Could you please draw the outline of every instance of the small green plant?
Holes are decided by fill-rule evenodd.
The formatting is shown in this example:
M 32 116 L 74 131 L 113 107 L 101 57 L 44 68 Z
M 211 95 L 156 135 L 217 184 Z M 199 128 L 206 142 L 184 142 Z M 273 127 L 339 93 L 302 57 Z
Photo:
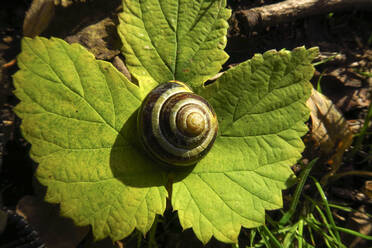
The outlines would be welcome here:
M 319 182 L 313 176 L 309 181 L 309 174 L 318 159 L 314 159 L 304 168 L 299 177 L 299 182 L 292 197 L 290 207 L 278 220 L 274 220 L 268 217 L 266 226 L 255 228 L 250 231 L 250 243 L 248 247 L 253 248 L 264 247 L 269 248 L 273 247 L 278 248 L 301 247 L 348 247 L 342 243 L 340 235 L 341 232 L 345 233 L 368 240 L 372 240 L 372 237 L 360 233 L 347 228 L 340 227 L 336 225 L 331 209 L 335 209 L 351 213 L 352 212 L 358 212 L 352 208 L 329 202 Z M 306 182 L 310 184 L 316 191 L 310 196 L 304 192 L 303 188 Z M 305 199 L 301 202 L 299 201 L 300 197 Z
M 305 104 L 310 95 L 311 87 L 309 82 L 314 70 L 311 62 L 318 53 L 316 48 L 306 49 L 302 47 L 292 50 L 271 51 L 256 55 L 251 59 L 227 71 L 214 82 L 205 87 L 205 82 L 218 73 L 228 56 L 223 50 L 226 44 L 227 20 L 231 16 L 224 0 L 172 0 L 154 1 L 124 0 L 118 31 L 123 43 L 122 52 L 126 59 L 126 65 L 137 83 L 132 83 L 108 62 L 97 60 L 84 48 L 77 44 L 70 45 L 60 39 L 24 38 L 22 42 L 22 51 L 18 58 L 19 71 L 14 75 L 15 93 L 21 101 L 14 110 L 22 119 L 22 133 L 32 145 L 31 156 L 39 165 L 36 176 L 40 182 L 47 187 L 46 201 L 60 204 L 62 215 L 72 218 L 79 225 L 91 225 L 95 239 L 101 239 L 109 236 L 113 240 L 120 240 L 129 235 L 135 228 L 145 234 L 151 227 L 157 214 L 161 215 L 165 211 L 167 197 L 178 216 L 183 229 L 192 228 L 197 237 L 206 244 L 212 236 L 223 242 L 236 243 L 241 227 L 254 228 L 265 224 L 265 210 L 282 208 L 281 190 L 293 184 L 294 174 L 290 168 L 301 156 L 304 146 L 301 137 L 308 131 L 304 122 L 309 118 L 309 111 Z M 186 83 L 195 93 L 204 97 L 215 110 L 219 126 L 214 145 L 206 156 L 194 165 L 176 169 L 162 166 L 148 155 L 139 143 L 137 128 L 137 112 L 145 98 L 153 88 L 171 80 L 176 80 Z M 270 233 L 265 226 L 260 231 Z

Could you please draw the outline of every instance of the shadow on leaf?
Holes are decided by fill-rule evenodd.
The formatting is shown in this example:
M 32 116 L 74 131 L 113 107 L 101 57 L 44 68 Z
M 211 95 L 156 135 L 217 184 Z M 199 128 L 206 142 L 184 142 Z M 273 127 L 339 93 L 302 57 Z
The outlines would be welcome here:
M 145 151 L 140 144 L 137 134 L 137 111 L 135 111 L 126 122 L 120 131 L 120 135 L 117 136 L 110 155 L 110 166 L 114 177 L 120 180 L 124 184 L 128 186 L 137 187 L 165 186 L 176 181 L 179 181 L 186 177 L 192 170 L 194 166 L 183 168 L 172 168 L 169 166 L 163 165 L 153 160 Z

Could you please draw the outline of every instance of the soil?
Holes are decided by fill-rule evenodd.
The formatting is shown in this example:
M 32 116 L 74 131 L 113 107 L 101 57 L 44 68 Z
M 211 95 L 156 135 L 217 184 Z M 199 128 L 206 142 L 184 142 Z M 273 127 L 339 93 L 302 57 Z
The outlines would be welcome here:
M 358 133 L 364 122 L 371 101 L 372 85 L 372 74 L 372 13 L 363 10 L 351 9 L 344 12 L 332 13 L 325 15 L 315 15 L 288 23 L 266 27 L 258 27 L 253 30 L 241 25 L 241 21 L 233 18 L 229 20 L 230 26 L 226 51 L 231 57 L 224 66 L 225 69 L 251 58 L 255 53 L 262 53 L 271 49 L 279 50 L 284 48 L 289 50 L 299 46 L 311 47 L 318 46 L 322 54 L 318 60 L 333 57 L 329 61 L 317 66 L 313 81 L 315 89 L 320 85 L 323 94 L 329 97 L 345 117 L 354 133 Z M 37 166 L 29 156 L 30 145 L 22 136 L 19 128 L 21 121 L 11 109 L 19 102 L 13 94 L 12 76 L 18 69 L 16 64 L 12 63 L 20 51 L 20 41 L 22 37 L 22 27 L 25 14 L 31 2 L 26 0 L 14 0 L 0 2 L 0 148 L 0 207 L 14 210 L 20 199 L 26 195 L 35 195 L 41 189 L 35 182 L 33 175 Z M 121 44 L 114 27 L 117 23 L 116 15 L 120 10 L 120 0 L 110 1 L 94 0 L 83 3 L 77 2 L 66 8 L 57 7 L 54 19 L 42 35 L 47 37 L 54 36 L 81 43 L 89 48 L 90 44 L 82 34 L 85 29 L 92 25 L 109 18 L 109 27 L 105 31 L 111 36 L 103 41 L 108 49 L 97 52 L 101 58 L 112 62 L 114 56 L 118 55 L 118 49 Z M 364 209 L 370 212 L 372 205 L 370 195 L 362 200 L 354 195 L 363 192 L 369 181 L 365 178 L 357 176 L 348 176 L 325 189 L 329 199 L 350 204 L 355 209 Z M 202 247 L 190 230 L 182 232 L 173 213 L 167 212 L 164 217 L 175 230 L 160 237 L 159 241 L 162 247 Z M 345 159 L 352 148 L 348 148 L 339 172 L 354 170 L 371 171 L 372 162 L 371 153 L 372 135 L 367 135 L 360 149 L 352 160 Z M 229 0 L 228 5 L 233 11 L 279 2 L 266 0 Z M 342 216 L 344 225 L 360 231 L 360 225 L 353 223 L 354 216 Z M 329 164 L 316 171 L 319 177 L 331 169 Z M 128 247 L 135 245 L 137 241 L 133 236 L 125 240 Z M 213 240 L 207 247 L 230 247 Z M 308 160 L 317 155 L 310 151 L 303 156 Z M 246 231 L 242 230 L 241 242 L 245 243 Z M 168 231 L 163 225 L 159 225 L 158 232 Z M 359 247 L 368 247 L 367 242 L 360 242 Z M 89 235 L 81 242 L 80 247 L 89 239 Z M 349 245 L 353 239 L 345 237 Z

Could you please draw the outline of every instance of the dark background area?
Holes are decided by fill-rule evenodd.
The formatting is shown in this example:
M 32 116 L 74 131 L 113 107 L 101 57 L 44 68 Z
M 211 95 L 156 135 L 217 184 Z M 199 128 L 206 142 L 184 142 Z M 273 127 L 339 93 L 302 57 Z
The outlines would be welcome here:
M 371 99 L 372 77 L 363 76 L 359 72 L 372 73 L 372 12 L 354 9 L 341 12 L 315 15 L 285 23 L 251 29 L 246 27 L 238 20 L 233 18 L 229 20 L 230 25 L 226 50 L 230 58 L 224 66 L 224 69 L 251 58 L 255 53 L 262 53 L 271 49 L 279 50 L 285 48 L 289 50 L 299 46 L 311 47 L 318 46 L 324 58 L 335 56 L 332 60 L 316 67 L 316 71 L 312 83 L 317 86 L 320 75 L 322 75 L 320 83 L 323 93 L 331 99 L 347 120 L 354 133 L 358 132 L 366 116 Z M 30 1 L 22 0 L 9 0 L 0 2 L 0 207 L 14 210 L 19 200 L 26 195 L 39 194 L 41 190 L 33 177 L 37 166 L 29 157 L 30 144 L 22 136 L 19 128 L 21 121 L 12 110 L 18 101 L 13 94 L 12 76 L 18 69 L 13 61 L 20 51 L 20 43 L 22 36 L 22 27 L 25 14 L 30 5 Z M 106 32 L 111 35 L 103 40 L 111 53 L 101 53 L 104 60 L 112 61 L 121 45 L 115 30 L 117 22 L 116 14 L 120 12 L 120 1 L 91 0 L 84 3 L 77 2 L 67 8 L 57 7 L 55 17 L 47 29 L 42 35 L 48 37 L 52 36 L 80 42 L 84 45 L 91 45 L 84 37 L 76 35 L 86 28 L 109 17 L 112 24 L 106 27 Z M 181 229 L 173 213 L 166 212 L 163 222 L 168 222 L 167 226 L 160 224 L 157 232 L 167 233 L 159 236 L 159 243 L 166 247 L 199 247 L 200 243 L 190 230 L 181 233 Z M 340 170 L 371 170 L 371 159 L 364 160 L 370 152 L 368 145 L 372 143 L 370 134 L 364 141 L 365 145 L 352 161 L 345 162 Z M 230 0 L 227 5 L 234 11 L 280 2 L 267 0 Z M 366 180 L 359 177 L 348 177 L 347 179 L 338 182 L 332 186 L 357 192 L 362 188 Z M 372 201 L 361 201 L 343 198 L 356 209 L 363 205 L 370 210 Z M 339 194 L 334 193 L 333 188 L 329 186 L 327 193 L 330 199 L 342 199 Z M 213 240 L 207 247 L 224 247 L 226 246 Z M 315 154 L 308 150 L 304 158 L 311 159 Z M 325 166 L 315 171 L 324 174 L 329 168 Z M 125 241 L 131 244 L 137 241 L 131 237 Z M 245 229 L 241 235 L 244 244 Z M 369 247 L 366 242 L 359 247 Z

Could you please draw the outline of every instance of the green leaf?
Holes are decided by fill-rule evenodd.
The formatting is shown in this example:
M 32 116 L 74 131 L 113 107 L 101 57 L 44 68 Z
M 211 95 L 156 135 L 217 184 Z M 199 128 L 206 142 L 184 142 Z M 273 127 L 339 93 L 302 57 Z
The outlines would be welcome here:
M 100 239 L 109 236 L 114 240 L 119 240 L 128 235 L 136 228 L 145 233 L 150 229 L 156 214 L 161 214 L 165 211 L 167 193 L 165 188 L 166 176 L 137 147 L 135 135 L 136 127 L 136 112 L 144 96 L 143 89 L 131 83 L 109 63 L 97 60 L 84 48 L 78 44 L 68 45 L 64 40 L 39 38 L 32 39 L 24 38 L 22 42 L 22 52 L 17 59 L 20 70 L 14 75 L 15 94 L 22 102 L 15 107 L 16 112 L 22 119 L 22 131 L 25 138 L 32 144 L 31 155 L 38 164 L 37 177 L 40 182 L 48 187 L 46 198 L 49 202 L 60 203 L 62 215 L 73 218 L 77 225 L 92 225 L 95 238 Z
M 310 95 L 311 89 L 310 79 L 314 71 L 311 62 L 318 53 L 317 49 L 298 48 L 291 52 L 283 50 L 279 52 L 269 51 L 261 55 L 255 55 L 252 59 L 237 66 L 227 71 L 214 83 L 207 87 L 201 92 L 213 106 L 217 114 L 219 122 L 219 133 L 214 145 L 210 152 L 192 171 L 187 177 L 181 179 L 173 185 L 172 204 L 174 208 L 178 213 L 181 225 L 186 229 L 192 227 L 198 238 L 205 244 L 213 236 L 217 239 L 224 242 L 236 242 L 241 226 L 251 228 L 265 224 L 265 210 L 277 209 L 282 207 L 282 199 L 281 190 L 292 184 L 294 176 L 290 168 L 301 156 L 304 146 L 300 137 L 308 131 L 304 122 L 309 118 L 309 111 L 305 104 Z
M 126 58 L 126 64 L 134 77 L 145 87 L 150 90 L 159 83 L 163 83 L 174 79 L 185 82 L 195 89 L 201 86 L 203 82 L 213 76 L 221 69 L 221 65 L 227 60 L 228 56 L 223 50 L 226 44 L 226 36 L 228 25 L 227 20 L 230 15 L 230 10 L 226 9 L 226 0 L 150 0 L 146 1 L 130 0 L 123 0 L 123 13 L 119 15 L 120 24 L 117 30 L 123 43 L 122 51 Z

